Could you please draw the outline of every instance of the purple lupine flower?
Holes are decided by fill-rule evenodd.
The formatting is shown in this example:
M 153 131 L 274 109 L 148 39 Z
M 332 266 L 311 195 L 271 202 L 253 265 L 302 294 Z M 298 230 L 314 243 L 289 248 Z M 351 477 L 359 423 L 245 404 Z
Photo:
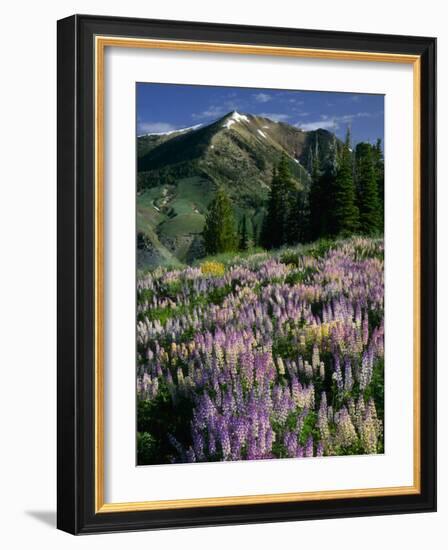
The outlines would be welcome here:
M 342 407 L 342 409 L 338 412 L 337 416 L 336 425 L 336 444 L 342 447 L 347 448 L 354 444 L 358 439 L 356 431 L 346 407 Z
M 196 429 L 192 429 L 193 441 L 193 448 L 195 456 L 199 462 L 200 461 L 204 458 L 204 440 L 202 435 L 200 431 Z
M 320 365 L 320 360 L 319 349 L 317 345 L 315 343 L 313 347 L 312 358 L 312 363 L 313 371 L 315 372 L 319 369 Z
M 317 445 L 316 452 L 316 456 L 318 457 L 322 457 L 324 454 L 324 447 L 321 441 L 319 441 Z
M 344 391 L 348 393 L 353 389 L 353 383 L 354 385 L 350 360 L 347 358 L 345 361 L 345 368 L 344 387 Z
M 372 355 L 368 350 L 362 354 L 360 374 L 359 378 L 360 388 L 363 391 L 369 384 L 371 380 L 373 367 L 373 360 Z
M 334 368 L 333 379 L 335 380 L 338 391 L 341 392 L 343 391 L 343 378 L 338 354 L 336 355 L 334 363 Z
M 313 449 L 313 438 L 311 435 L 307 440 L 305 447 L 304 454 L 307 457 L 313 457 L 314 452 Z
M 187 462 L 191 463 L 196 462 L 196 456 L 194 451 L 193 448 L 190 447 L 185 453 L 186 461 Z
M 208 435 L 208 443 L 209 455 L 212 456 L 216 453 L 216 443 L 215 436 L 213 432 L 209 432 Z
M 381 240 L 354 238 L 336 243 L 322 258 L 315 258 L 297 253 L 297 268 L 285 264 L 269 254 L 256 254 L 244 259 L 236 258 L 225 268 L 222 276 L 208 275 L 199 268 L 172 269 L 158 268 L 139 277 L 137 283 L 139 321 L 137 325 L 138 359 L 137 390 L 139 400 L 154 401 L 162 386 L 168 388 L 174 408 L 183 399 L 189 399 L 193 406 L 189 439 L 192 447 L 172 444 L 173 461 L 255 458 L 272 458 L 276 452 L 273 441 L 287 432 L 295 433 L 296 447 L 287 452 L 289 456 L 307 456 L 307 444 L 302 448 L 297 442 L 308 413 L 316 413 L 320 439 L 315 441 L 315 455 L 336 453 L 344 434 L 351 432 L 349 418 L 365 453 L 378 448 L 383 426 L 370 400 L 365 406 L 362 393 L 371 382 L 375 361 L 384 356 L 384 321 L 369 327 L 369 313 L 384 311 L 384 281 Z M 321 385 L 326 376 L 323 359 L 328 353 L 344 359 L 344 364 L 334 367 L 338 398 L 330 393 L 318 396 L 316 408 L 314 383 Z M 308 268 L 313 272 L 304 283 L 288 284 L 285 275 Z M 221 304 L 209 303 L 208 294 L 216 289 L 230 289 Z M 362 394 L 355 402 L 352 394 L 355 379 Z M 278 339 L 286 341 L 288 352 L 278 348 Z M 163 321 L 158 316 L 159 309 L 170 313 Z M 326 404 L 327 397 L 337 406 L 335 411 Z M 168 288 L 176 288 L 176 296 L 165 293 Z
M 219 441 L 221 448 L 224 460 L 229 460 L 231 453 L 231 448 L 230 439 L 227 426 L 221 419 L 218 425 L 218 430 Z
M 298 445 L 297 434 L 296 434 L 292 432 L 286 432 L 284 436 L 284 443 L 287 453 L 288 457 L 292 458 L 297 456 Z
M 365 312 L 364 317 L 362 323 L 362 339 L 364 346 L 368 346 L 367 345 L 369 337 L 369 325 L 368 316 Z

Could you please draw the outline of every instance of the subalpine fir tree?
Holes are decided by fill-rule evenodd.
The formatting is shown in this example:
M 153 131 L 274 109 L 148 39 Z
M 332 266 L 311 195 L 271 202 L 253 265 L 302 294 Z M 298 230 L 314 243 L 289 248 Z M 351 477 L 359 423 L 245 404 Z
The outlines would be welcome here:
M 236 250 L 238 247 L 238 237 L 236 232 L 234 215 L 231 202 L 227 194 L 221 186 L 217 191 L 215 196 L 209 206 L 206 218 L 203 232 L 204 246 L 207 254 L 214 254 Z
M 378 195 L 378 187 L 373 157 L 373 147 L 368 143 L 359 143 L 356 148 L 355 155 L 356 178 L 359 215 L 359 229 L 361 233 L 371 235 L 380 231 L 382 226 L 381 207 Z
M 294 221 L 295 237 L 294 242 L 305 243 L 310 241 L 310 216 L 309 195 L 309 191 L 304 188 L 297 190 L 295 202 L 292 209 L 292 214 Z
M 334 188 L 334 183 L 338 168 L 338 145 L 335 134 L 328 146 L 328 151 L 323 163 L 315 162 L 311 176 L 311 186 L 309 199 L 310 205 L 310 239 L 314 240 L 334 234 L 333 205 L 332 195 Z
M 253 218 L 252 220 L 252 245 L 257 247 L 260 243 L 261 239 L 260 231 L 261 227 L 261 224 L 257 224 L 255 220 Z
M 283 152 L 278 169 L 278 176 L 282 193 L 281 198 L 281 214 L 279 220 L 279 222 L 283 224 L 283 240 L 282 244 L 292 244 L 297 242 L 297 219 L 295 215 L 294 209 L 296 201 L 297 188 L 292 176 L 287 157 Z
M 279 216 L 281 207 L 280 200 L 281 192 L 280 183 L 277 174 L 277 170 L 274 166 L 273 174 L 267 207 L 267 212 L 264 218 L 260 236 L 260 242 L 262 246 L 268 249 L 273 248 L 280 245 L 282 238 L 281 228 L 277 226 L 277 220 Z
M 250 248 L 250 244 L 247 226 L 247 221 L 246 214 L 244 214 L 240 224 L 239 233 L 239 249 L 245 251 L 249 249 Z
M 352 153 L 350 147 L 350 132 L 348 129 L 347 133 L 331 195 L 333 225 L 332 234 L 346 236 L 354 233 L 358 230 L 359 224 L 359 212 L 355 202 L 356 198 L 353 174 L 353 162 Z
M 267 210 L 262 229 L 261 242 L 264 247 L 269 249 L 273 248 L 277 248 L 289 242 L 293 239 L 294 229 L 291 216 L 291 208 L 294 203 L 296 188 L 294 184 L 285 154 L 283 154 L 279 164 L 273 175 Z
M 376 176 L 377 185 L 381 214 L 381 227 L 384 223 L 384 160 L 381 139 L 378 139 L 372 151 L 373 155 L 373 159 Z

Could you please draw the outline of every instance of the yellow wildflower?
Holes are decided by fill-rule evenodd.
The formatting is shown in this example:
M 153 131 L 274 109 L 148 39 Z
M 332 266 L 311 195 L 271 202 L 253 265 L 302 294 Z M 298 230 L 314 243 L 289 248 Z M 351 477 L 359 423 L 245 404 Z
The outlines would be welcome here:
M 225 267 L 222 263 L 214 261 L 206 261 L 201 264 L 200 268 L 202 273 L 214 276 L 221 276 L 223 275 L 225 271 Z

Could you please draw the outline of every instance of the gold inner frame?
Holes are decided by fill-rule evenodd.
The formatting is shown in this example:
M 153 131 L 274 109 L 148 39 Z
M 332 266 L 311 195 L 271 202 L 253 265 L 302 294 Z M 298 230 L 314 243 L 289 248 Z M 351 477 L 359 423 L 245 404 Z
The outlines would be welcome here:
M 247 44 L 233 44 L 95 36 L 95 242 L 95 356 L 94 360 L 95 378 L 95 513 L 172 509 L 214 506 L 291 502 L 418 494 L 420 493 L 421 473 L 420 443 L 421 437 L 420 414 L 421 399 L 420 378 L 420 250 L 421 230 L 420 207 L 420 167 L 421 163 L 420 128 L 421 106 L 420 93 L 421 85 L 420 56 L 382 53 L 261 46 Z M 322 59 L 398 63 L 404 63 L 413 65 L 413 262 L 413 298 L 414 302 L 413 351 L 413 485 L 409 486 L 303 492 L 152 501 L 109 503 L 104 502 L 104 56 L 106 47 L 141 48 L 168 50 L 279 56 Z

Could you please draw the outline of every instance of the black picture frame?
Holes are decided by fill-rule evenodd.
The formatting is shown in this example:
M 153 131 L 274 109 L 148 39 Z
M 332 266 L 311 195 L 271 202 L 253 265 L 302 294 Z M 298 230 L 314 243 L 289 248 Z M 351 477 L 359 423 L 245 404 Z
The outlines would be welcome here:
M 435 38 L 202 23 L 75 15 L 58 21 L 58 273 L 58 385 L 57 416 L 58 422 L 57 527 L 72 534 L 238 524 L 436 511 L 436 42 Z M 93 45 L 97 35 L 269 46 L 398 54 L 419 56 L 421 61 L 421 172 L 420 176 L 421 256 L 421 311 L 420 320 L 421 396 L 420 437 L 421 482 L 419 494 L 382 496 L 276 503 L 95 513 L 95 381 L 94 377 L 95 269 L 95 221 L 94 64 Z

